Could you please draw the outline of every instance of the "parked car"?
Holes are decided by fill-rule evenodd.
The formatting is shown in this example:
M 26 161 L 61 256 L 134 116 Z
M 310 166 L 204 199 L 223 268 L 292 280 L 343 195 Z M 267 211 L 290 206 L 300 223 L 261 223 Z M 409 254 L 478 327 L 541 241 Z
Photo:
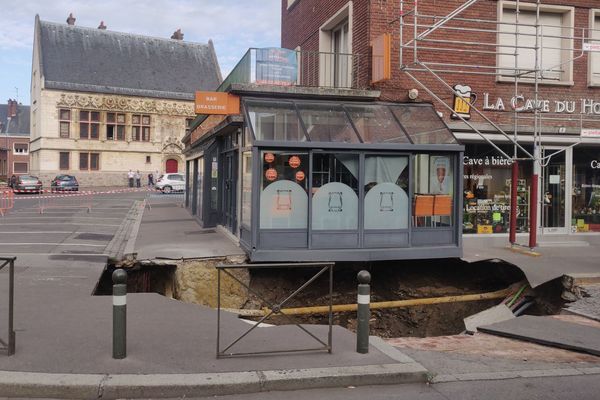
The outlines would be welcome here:
M 58 175 L 52 180 L 51 185 L 51 191 L 78 191 L 79 187 L 78 181 L 75 176 L 69 175 Z
M 161 175 L 158 179 L 155 186 L 157 190 L 160 190 L 164 193 L 170 193 L 173 191 L 185 191 L 185 178 L 183 174 L 175 173 Z
M 39 193 L 42 189 L 42 182 L 36 176 L 26 175 L 17 176 L 12 186 L 13 190 L 17 192 L 35 192 Z

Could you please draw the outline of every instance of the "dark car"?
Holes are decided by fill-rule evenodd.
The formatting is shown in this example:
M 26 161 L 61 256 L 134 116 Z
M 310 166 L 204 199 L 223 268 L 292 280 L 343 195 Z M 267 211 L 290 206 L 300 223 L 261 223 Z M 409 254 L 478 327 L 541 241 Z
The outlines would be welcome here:
M 26 175 L 21 175 L 16 177 L 15 181 L 12 185 L 13 190 L 16 192 L 37 192 L 39 193 L 42 189 L 42 182 L 36 176 Z
M 78 182 L 75 176 L 70 175 L 58 175 L 52 180 L 51 185 L 51 191 L 78 191 L 79 187 Z

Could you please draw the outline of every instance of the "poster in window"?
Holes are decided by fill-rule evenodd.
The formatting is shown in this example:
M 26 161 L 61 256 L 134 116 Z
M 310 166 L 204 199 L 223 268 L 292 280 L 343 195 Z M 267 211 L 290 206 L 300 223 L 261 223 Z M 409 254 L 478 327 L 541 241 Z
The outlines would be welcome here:
M 431 194 L 452 194 L 452 184 L 451 165 L 449 157 L 443 156 L 430 156 L 430 177 L 429 190 Z

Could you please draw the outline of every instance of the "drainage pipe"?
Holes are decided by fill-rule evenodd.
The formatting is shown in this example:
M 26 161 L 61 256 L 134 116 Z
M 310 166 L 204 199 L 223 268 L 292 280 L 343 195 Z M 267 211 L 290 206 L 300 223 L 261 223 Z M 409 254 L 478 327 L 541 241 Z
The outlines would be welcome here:
M 413 306 L 474 301 L 497 299 L 503 299 L 514 292 L 514 287 L 513 286 L 498 291 L 476 294 L 416 299 L 378 302 L 370 302 L 370 309 L 378 309 L 399 308 Z M 288 315 L 302 315 L 325 314 L 329 313 L 329 306 L 315 306 L 311 307 L 281 308 L 281 313 Z M 263 316 L 268 314 L 272 311 L 266 307 L 260 310 L 229 310 L 244 316 L 257 317 Z M 332 312 L 350 312 L 357 311 L 359 305 L 355 304 L 344 304 L 340 305 L 332 305 Z

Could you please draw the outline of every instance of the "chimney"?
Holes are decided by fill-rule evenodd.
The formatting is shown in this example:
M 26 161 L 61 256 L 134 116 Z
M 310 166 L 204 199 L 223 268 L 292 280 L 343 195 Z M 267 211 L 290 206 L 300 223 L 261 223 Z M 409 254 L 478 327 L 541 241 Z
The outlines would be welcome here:
M 104 21 L 101 21 L 99 27 L 98 25 L 98 29 L 102 30 L 106 30 L 107 28 L 107 27 L 104 23 Z
M 74 17 L 72 13 L 70 13 L 69 16 L 66 21 L 68 25 L 72 25 L 71 26 L 75 25 L 76 18 Z
M 179 40 L 183 40 L 184 34 L 182 33 L 180 28 L 178 28 L 178 30 L 174 32 L 172 36 L 171 35 L 171 39 Z
M 17 104 L 18 104 L 16 100 L 8 99 L 8 103 L 7 101 L 8 106 L 7 113 L 7 117 L 12 118 L 16 117 L 17 115 Z

